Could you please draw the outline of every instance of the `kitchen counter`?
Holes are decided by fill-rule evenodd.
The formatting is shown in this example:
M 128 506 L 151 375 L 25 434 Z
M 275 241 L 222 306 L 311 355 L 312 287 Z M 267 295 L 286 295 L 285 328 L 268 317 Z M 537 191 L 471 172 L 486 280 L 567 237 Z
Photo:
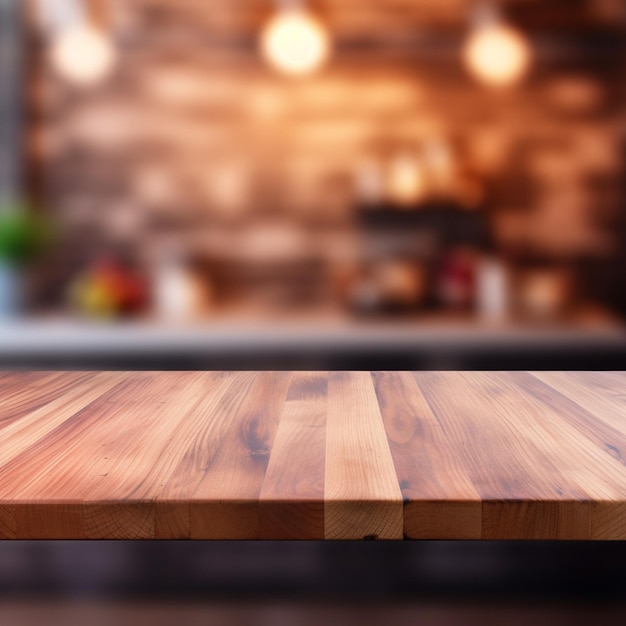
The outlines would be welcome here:
M 13 539 L 626 539 L 626 372 L 4 372 L 0 376 L 0 538 Z
M 183 324 L 165 324 L 150 320 L 102 323 L 63 319 L 32 319 L 0 324 L 0 368 L 96 369 L 384 369 L 626 369 L 626 330 L 617 323 L 586 324 L 565 322 L 539 325 L 497 324 L 481 323 L 467 316 L 431 316 L 361 320 L 333 313 L 325 315 L 270 317 L 255 319 L 232 316 L 220 316 L 210 320 Z

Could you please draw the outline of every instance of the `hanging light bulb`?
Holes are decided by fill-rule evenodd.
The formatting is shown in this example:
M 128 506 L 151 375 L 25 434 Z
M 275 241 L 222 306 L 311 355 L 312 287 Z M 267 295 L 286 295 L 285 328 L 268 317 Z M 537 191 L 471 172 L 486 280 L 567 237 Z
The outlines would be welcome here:
M 309 74 L 320 68 L 330 56 L 331 45 L 328 33 L 321 23 L 298 3 L 294 4 L 290 3 L 279 11 L 269 22 L 264 29 L 261 38 L 261 51 L 268 63 L 283 73 L 298 76 Z
M 54 69 L 66 80 L 77 85 L 87 87 L 95 85 L 105 79 L 113 70 L 116 60 L 116 50 L 110 37 L 102 30 L 92 25 L 84 0 L 57 0 L 53 3 L 48 0 L 39 0 L 39 11 L 43 26 L 51 38 L 50 57 Z
M 51 59 L 56 70 L 65 78 L 71 82 L 83 86 L 92 86 L 104 80 L 111 72 L 115 64 L 116 56 L 114 48 L 109 38 L 102 32 L 87 24 L 81 24 L 64 31 L 59 34 L 51 49 Z
M 466 66 L 471 73 L 481 81 L 491 86 L 502 87 L 514 84 L 523 78 L 529 69 L 532 58 L 531 48 L 527 40 L 520 32 L 499 19 L 494 9 L 490 7 L 479 14 L 475 26 L 465 44 L 463 51 L 463 59 Z

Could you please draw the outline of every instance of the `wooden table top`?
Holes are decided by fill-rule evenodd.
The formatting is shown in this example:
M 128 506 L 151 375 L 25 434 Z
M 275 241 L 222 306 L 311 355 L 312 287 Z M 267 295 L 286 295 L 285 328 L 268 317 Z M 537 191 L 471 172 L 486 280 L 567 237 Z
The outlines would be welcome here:
M 0 538 L 361 539 L 626 539 L 626 372 L 6 372 L 0 374 Z

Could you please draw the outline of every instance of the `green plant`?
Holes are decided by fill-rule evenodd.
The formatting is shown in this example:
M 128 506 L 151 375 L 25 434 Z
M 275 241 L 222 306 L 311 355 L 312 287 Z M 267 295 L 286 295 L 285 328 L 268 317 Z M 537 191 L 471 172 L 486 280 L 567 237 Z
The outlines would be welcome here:
M 21 204 L 13 204 L 9 205 L 0 205 L 0 261 L 17 265 L 26 263 L 38 255 L 48 244 L 51 234 L 51 226 L 47 220 L 37 215 Z

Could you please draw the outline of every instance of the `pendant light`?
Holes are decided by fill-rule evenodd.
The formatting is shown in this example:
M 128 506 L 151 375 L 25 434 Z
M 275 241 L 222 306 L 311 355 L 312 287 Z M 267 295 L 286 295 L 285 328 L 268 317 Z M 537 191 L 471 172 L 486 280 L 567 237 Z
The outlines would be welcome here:
M 532 61 L 532 51 L 529 43 L 522 33 L 505 22 L 494 5 L 483 5 L 476 10 L 473 17 L 473 28 L 463 47 L 463 60 L 467 70 L 480 81 L 490 86 L 497 87 L 504 87 L 512 85 L 518 82 L 525 76 L 529 69 Z
M 56 72 L 68 82 L 81 87 L 93 87 L 107 78 L 112 72 L 116 63 L 117 55 L 112 39 L 103 28 L 95 23 L 83 0 L 40 0 L 39 5 L 40 15 L 45 28 L 48 32 L 51 42 L 49 54 L 52 65 Z
M 287 1 L 283 0 L 275 14 L 265 26 L 262 32 L 260 44 L 262 54 L 267 63 L 282 73 L 293 76 L 302 76 L 311 74 L 323 66 L 330 56 L 331 50 L 331 43 L 329 35 L 323 24 L 298 0 Z

